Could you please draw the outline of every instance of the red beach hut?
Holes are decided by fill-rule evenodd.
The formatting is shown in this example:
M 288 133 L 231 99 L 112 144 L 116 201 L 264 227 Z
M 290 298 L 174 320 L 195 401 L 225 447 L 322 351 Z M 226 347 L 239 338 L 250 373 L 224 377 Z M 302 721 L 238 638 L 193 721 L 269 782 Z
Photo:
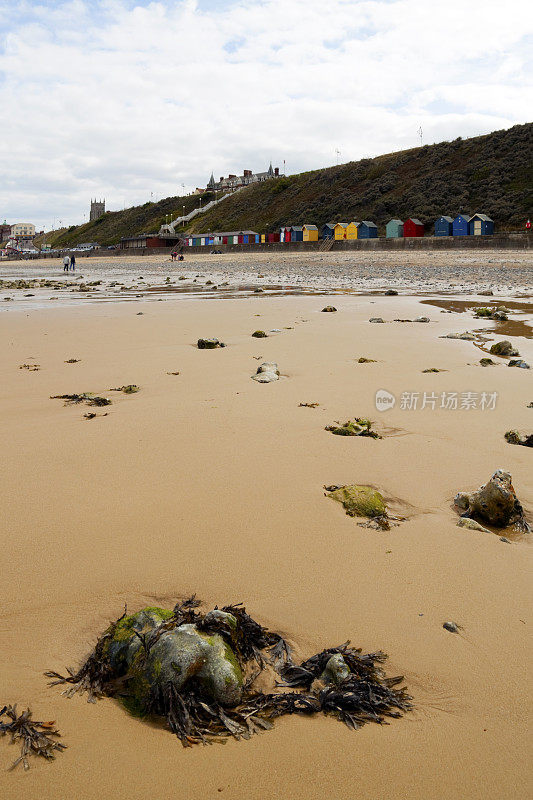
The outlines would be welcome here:
M 410 237 L 424 237 L 424 226 L 418 219 L 414 218 L 410 218 L 404 223 L 403 234 L 403 238 Z

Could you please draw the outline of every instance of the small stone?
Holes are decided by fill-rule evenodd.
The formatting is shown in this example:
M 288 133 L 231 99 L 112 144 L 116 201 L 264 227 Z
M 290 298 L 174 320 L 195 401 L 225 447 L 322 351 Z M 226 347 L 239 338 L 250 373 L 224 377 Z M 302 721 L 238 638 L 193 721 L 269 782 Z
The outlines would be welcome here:
M 260 383 L 267 383 L 279 380 L 280 373 L 277 364 L 274 362 L 265 362 L 258 367 L 255 375 L 251 376 L 252 379 Z
M 387 509 L 385 501 L 381 493 L 372 487 L 361 485 L 346 485 L 348 486 L 338 487 L 328 492 L 327 496 L 341 503 L 345 509 L 347 515 L 354 517 L 366 517 L 370 518 L 382 516 L 387 513 Z
M 478 292 L 478 296 L 493 296 L 493 291 L 489 289 L 485 290 L 483 290 Z
M 462 333 L 452 333 L 441 336 L 440 338 L 458 339 L 468 341 L 474 341 L 476 337 L 473 333 L 467 332 Z
M 252 333 L 252 337 L 257 338 L 267 338 L 267 335 L 265 331 L 259 330 L 257 330 Z
M 519 356 L 518 352 L 507 339 L 492 345 L 490 349 L 490 353 L 494 355 L 506 357 L 513 356 Z
M 423 323 L 429 323 L 430 321 L 431 320 L 427 317 L 423 316 L 422 317 L 418 317 L 414 319 L 414 322 Z
M 336 307 L 332 306 L 327 306 L 322 309 L 322 312 L 329 312 L 329 313 L 338 311 L 337 310 Z
M 329 659 L 326 664 L 325 668 L 320 677 L 320 679 L 326 684 L 339 684 L 350 675 L 350 670 L 341 653 L 334 653 Z
M 389 289 L 384 292 L 385 296 L 397 296 L 398 294 L 399 293 L 395 290 L 393 289 Z
M 205 339 L 199 338 L 197 343 L 198 349 L 213 349 L 226 346 L 216 338 Z
M 511 542 L 508 538 L 504 537 L 500 537 L 500 541 L 506 543 L 511 543 Z
M 460 626 L 456 623 L 452 621 L 448 621 L 448 622 L 443 623 L 443 628 L 450 632 L 455 633 L 459 633 Z
M 496 365 L 494 361 L 492 359 L 488 358 L 481 358 L 479 362 L 482 367 L 488 367 L 486 366 Z
M 528 363 L 521 359 L 511 359 L 508 363 L 508 367 L 515 367 L 525 369 L 530 369 L 530 365 Z
M 373 317 L 369 319 L 370 324 L 371 323 L 384 323 L 384 320 L 380 317 Z
M 359 357 L 358 362 L 359 363 L 376 363 L 376 360 L 364 357 Z
M 478 523 L 474 520 L 469 518 L 465 518 L 461 517 L 457 522 L 457 526 L 460 527 L 487 533 L 491 533 L 491 531 Z

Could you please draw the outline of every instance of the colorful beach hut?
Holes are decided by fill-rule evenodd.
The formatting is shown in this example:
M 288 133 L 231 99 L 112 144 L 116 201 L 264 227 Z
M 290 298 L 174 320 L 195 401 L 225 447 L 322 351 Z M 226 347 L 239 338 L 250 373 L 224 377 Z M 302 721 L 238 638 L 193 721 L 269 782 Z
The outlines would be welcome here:
M 322 228 L 321 233 L 323 239 L 333 239 L 334 237 L 335 223 L 326 223 Z
M 349 223 L 337 222 L 334 227 L 334 236 L 335 240 L 342 240 L 346 239 L 346 230 Z
M 363 221 L 359 223 L 358 230 L 358 239 L 362 239 L 377 238 L 377 225 L 370 221 Z
M 449 216 L 441 216 L 436 220 L 434 230 L 434 236 L 451 236 L 453 232 L 453 219 Z
M 303 241 L 303 230 L 302 226 L 291 226 L 291 236 L 290 241 L 293 242 Z
M 460 214 L 453 220 L 452 228 L 452 232 L 453 236 L 464 236 L 470 234 L 469 228 L 470 216 L 466 215 Z
M 484 214 L 474 214 L 469 221 L 469 235 L 492 235 L 494 232 L 494 223 L 491 218 Z
M 306 225 L 308 224 L 302 226 L 303 237 L 303 241 L 318 241 L 318 230 L 317 226 L 313 225 Z
M 358 223 L 353 221 L 348 223 L 346 227 L 346 239 L 351 240 L 356 240 L 358 237 Z
M 410 218 L 404 223 L 403 230 L 403 234 L 404 238 L 411 237 L 424 237 L 424 225 L 416 218 Z
M 403 236 L 404 225 L 402 221 L 398 219 L 391 219 L 386 225 L 386 238 L 402 238 Z

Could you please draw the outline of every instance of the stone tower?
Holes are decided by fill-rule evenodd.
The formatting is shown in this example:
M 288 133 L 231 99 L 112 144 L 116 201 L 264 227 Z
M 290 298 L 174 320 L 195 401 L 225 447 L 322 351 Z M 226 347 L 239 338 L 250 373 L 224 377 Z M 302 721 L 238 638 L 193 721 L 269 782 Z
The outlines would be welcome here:
M 96 201 L 91 199 L 90 216 L 90 222 L 94 221 L 98 219 L 105 214 L 105 200 Z

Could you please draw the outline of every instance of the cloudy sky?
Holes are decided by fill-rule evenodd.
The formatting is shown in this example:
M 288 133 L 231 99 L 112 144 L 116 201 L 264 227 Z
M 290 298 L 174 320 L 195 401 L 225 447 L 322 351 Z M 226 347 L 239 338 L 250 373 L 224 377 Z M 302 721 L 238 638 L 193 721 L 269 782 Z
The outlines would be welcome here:
M 32 221 L 40 228 L 83 222 L 91 197 L 105 197 L 110 210 L 184 192 L 205 184 L 213 169 L 216 178 L 248 168 L 260 172 L 270 161 L 292 173 L 416 146 L 421 125 L 424 143 L 480 134 L 531 120 L 533 108 L 532 66 L 533 22 L 530 0 L 343 0 L 85 0 L 57 1 L 0 0 L 0 222 Z

